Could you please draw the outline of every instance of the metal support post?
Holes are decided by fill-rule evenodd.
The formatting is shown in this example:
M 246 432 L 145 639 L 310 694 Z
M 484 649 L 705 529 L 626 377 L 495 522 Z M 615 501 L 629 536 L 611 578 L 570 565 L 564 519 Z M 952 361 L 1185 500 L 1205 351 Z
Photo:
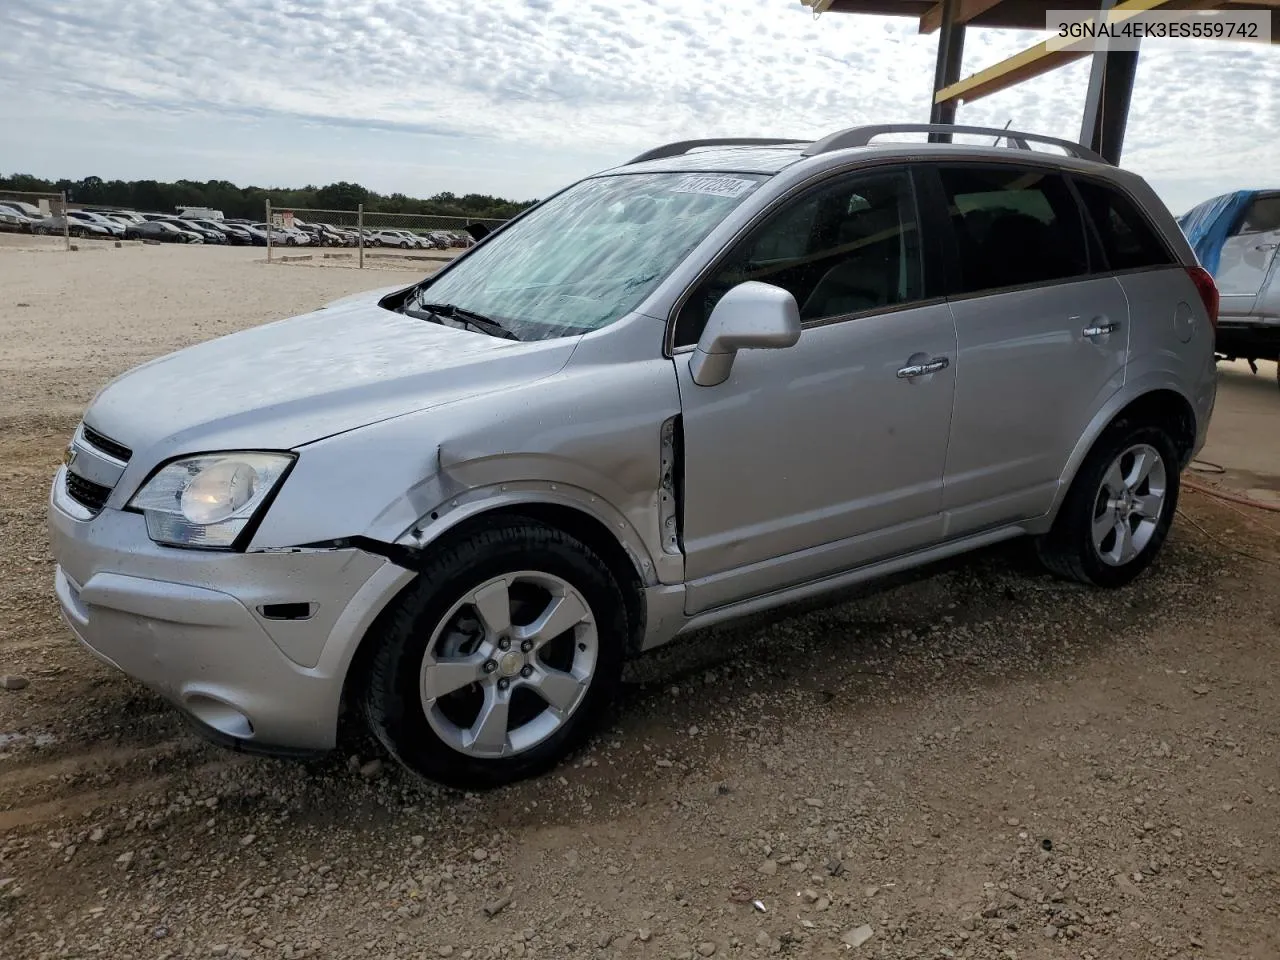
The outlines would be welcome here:
M 69 228 L 69 220 L 66 191 L 60 191 L 61 214 L 63 223 L 63 230 L 65 250 L 69 252 L 71 247 Z
M 364 239 L 363 216 L 364 210 L 363 203 L 359 203 L 357 210 L 358 254 L 359 268 L 363 270 L 364 264 Z
M 1099 47 L 1094 52 L 1082 121 L 1080 143 L 1092 149 L 1113 164 L 1119 164 L 1138 62 L 1138 50 L 1109 50 L 1107 38 L 1098 38 Z M 1101 10 L 1104 17 L 1115 6 L 1115 0 L 1104 0 Z
M 943 11 L 939 34 L 933 93 L 936 97 L 938 91 L 956 82 L 960 79 L 966 25 L 956 23 L 955 18 L 959 4 L 957 0 L 942 0 Z M 956 104 L 954 100 L 939 104 L 931 98 L 930 122 L 937 124 L 955 124 Z M 940 133 L 929 135 L 930 142 L 951 142 L 951 133 Z
M 272 207 L 270 199 L 265 200 L 265 222 L 267 241 L 267 262 L 272 263 L 273 238 Z

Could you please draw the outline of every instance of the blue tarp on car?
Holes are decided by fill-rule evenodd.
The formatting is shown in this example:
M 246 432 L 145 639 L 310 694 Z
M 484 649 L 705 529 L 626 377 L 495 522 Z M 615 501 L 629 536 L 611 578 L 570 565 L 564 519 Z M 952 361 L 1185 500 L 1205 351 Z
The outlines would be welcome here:
M 1257 192 L 1253 190 L 1241 190 L 1211 198 L 1196 206 L 1179 218 L 1178 223 L 1192 246 L 1203 267 L 1211 274 L 1216 276 L 1222 247 L 1243 211 L 1248 207 Z

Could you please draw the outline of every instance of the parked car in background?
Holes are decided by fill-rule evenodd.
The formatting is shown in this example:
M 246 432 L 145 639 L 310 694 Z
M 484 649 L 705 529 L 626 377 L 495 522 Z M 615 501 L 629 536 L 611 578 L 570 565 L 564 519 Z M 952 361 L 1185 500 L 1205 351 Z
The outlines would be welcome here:
M 141 223 L 147 220 L 142 214 L 131 211 L 99 211 L 112 218 L 127 224 L 130 223 Z
M 14 200 L 0 200 L 0 207 L 5 207 L 10 208 L 36 221 L 42 220 L 50 214 L 43 211 L 37 206 L 24 201 Z
M 387 229 L 375 229 L 370 232 L 367 244 L 375 247 L 386 246 L 393 246 L 405 249 L 412 248 L 421 248 L 425 245 L 423 239 L 407 230 Z
M 624 660 L 700 629 L 1025 536 L 1052 573 L 1103 589 L 1128 585 L 1156 560 L 1176 514 L 1180 474 L 1204 444 L 1215 399 L 1216 286 L 1150 185 L 1074 143 L 1009 130 L 906 124 L 841 130 L 814 142 L 668 144 L 560 190 L 421 282 L 355 296 L 153 360 L 107 383 L 88 407 L 52 484 L 48 520 L 57 600 L 69 629 L 103 660 L 150 685 L 217 741 L 246 751 L 324 751 L 335 747 L 341 709 L 350 706 L 387 750 L 416 774 L 463 788 L 491 787 L 544 772 L 585 741 L 616 705 Z M 875 140 L 905 131 L 1005 138 L 1020 148 Z
M 43 218 L 33 228 L 33 232 L 48 235 L 62 235 L 64 231 L 72 237 L 81 238 L 111 238 L 114 234 L 114 230 L 110 227 L 92 220 L 56 215 Z
M 31 233 L 34 225 L 40 222 L 40 218 L 34 218 L 15 208 L 0 205 L 0 229 L 9 232 Z
M 221 231 L 213 227 L 206 227 L 184 218 L 174 218 L 154 222 L 169 223 L 181 230 L 189 231 L 198 234 L 205 244 L 226 244 L 228 240 L 227 236 Z
M 330 224 L 311 222 L 305 222 L 295 219 L 294 226 L 308 234 L 314 244 L 322 246 L 350 246 L 353 240 L 347 234 Z
M 238 245 L 249 245 L 253 243 L 253 239 L 247 229 L 241 225 L 222 221 L 199 219 L 191 219 L 190 222 L 201 227 L 219 232 L 226 237 L 228 243 Z
M 125 231 L 125 239 L 134 240 L 152 240 L 162 242 L 203 243 L 203 236 L 196 232 L 180 228 L 168 220 L 150 220 L 143 223 L 130 225 Z
M 66 213 L 74 222 L 89 223 L 105 227 L 113 237 L 123 237 L 125 227 L 117 221 L 103 214 L 81 210 L 71 210 Z
M 1280 189 L 1272 190 L 1242 190 L 1209 199 L 1184 214 L 1178 221 L 1202 263 L 1214 276 L 1220 293 L 1220 314 L 1215 337 L 1216 351 L 1228 360 L 1245 359 L 1256 374 L 1258 359 L 1277 361 L 1277 382 L 1280 386 Z
M 249 222 L 233 221 L 231 225 L 243 231 L 249 235 L 251 244 L 257 246 L 268 246 L 268 236 L 266 231 Z M 272 239 L 272 243 L 279 242 Z
M 271 225 L 264 222 L 260 222 L 253 225 L 258 229 L 271 232 L 271 244 L 292 246 L 301 245 L 308 245 L 312 242 L 310 235 L 300 229 Z

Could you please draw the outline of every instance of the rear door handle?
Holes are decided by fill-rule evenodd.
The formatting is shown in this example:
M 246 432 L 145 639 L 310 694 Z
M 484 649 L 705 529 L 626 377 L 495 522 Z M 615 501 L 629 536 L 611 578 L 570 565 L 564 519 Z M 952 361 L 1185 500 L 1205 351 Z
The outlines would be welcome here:
M 1082 336 L 1090 339 L 1106 335 L 1115 332 L 1119 327 L 1119 322 L 1107 321 L 1105 322 L 1096 322 L 1092 325 L 1085 327 L 1082 332 Z
M 949 357 L 935 357 L 928 361 L 916 364 L 909 364 L 898 370 L 896 376 L 900 379 L 909 379 L 934 373 L 946 369 L 949 365 Z
M 1277 247 L 1277 243 L 1263 243 L 1255 246 L 1254 250 L 1262 251 L 1274 249 Z

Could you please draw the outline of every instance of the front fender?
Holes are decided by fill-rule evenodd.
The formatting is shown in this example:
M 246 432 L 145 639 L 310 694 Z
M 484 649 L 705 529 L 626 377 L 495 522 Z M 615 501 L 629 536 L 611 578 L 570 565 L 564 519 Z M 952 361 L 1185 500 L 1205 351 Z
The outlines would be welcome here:
M 624 514 L 603 497 L 584 488 L 561 482 L 539 481 L 510 481 L 483 486 L 471 487 L 437 504 L 397 539 L 397 545 L 419 549 L 427 548 L 465 521 L 489 513 L 534 505 L 553 506 L 574 510 L 596 521 L 609 530 L 630 558 L 642 583 L 648 586 L 658 583 L 668 557 L 655 560 L 639 531 Z

